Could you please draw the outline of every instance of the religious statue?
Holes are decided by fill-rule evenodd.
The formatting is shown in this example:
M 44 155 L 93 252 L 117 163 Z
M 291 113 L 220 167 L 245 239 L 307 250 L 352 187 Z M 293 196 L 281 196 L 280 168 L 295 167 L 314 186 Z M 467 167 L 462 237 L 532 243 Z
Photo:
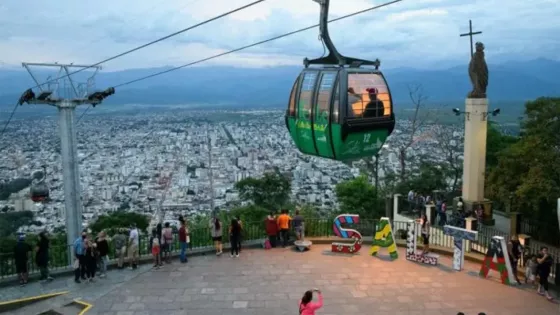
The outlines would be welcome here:
M 473 55 L 469 65 L 469 75 L 473 88 L 473 90 L 468 94 L 468 98 L 486 98 L 486 90 L 487 88 L 489 75 L 487 65 L 484 56 L 484 45 L 480 42 L 475 43 L 476 50 Z

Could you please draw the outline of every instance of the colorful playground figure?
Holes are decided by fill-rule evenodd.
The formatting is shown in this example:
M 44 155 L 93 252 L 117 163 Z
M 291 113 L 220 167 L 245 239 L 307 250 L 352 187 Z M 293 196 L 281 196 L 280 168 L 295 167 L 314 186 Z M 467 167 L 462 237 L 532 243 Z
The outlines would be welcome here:
M 378 223 L 376 231 L 370 252 L 371 256 L 375 256 L 378 254 L 380 247 L 387 248 L 390 256 L 393 260 L 398 258 L 398 253 L 396 243 L 392 231 L 390 220 L 386 217 L 382 217 Z
M 362 239 L 362 235 L 356 230 L 342 227 L 342 224 L 355 224 L 359 223 L 359 215 L 351 214 L 343 214 L 338 216 L 334 219 L 333 226 L 333 230 L 335 235 L 341 238 L 345 239 L 350 238 L 354 240 L 354 243 L 350 243 L 332 242 L 332 252 L 341 253 L 348 253 L 352 254 L 356 253 L 361 249 Z
M 503 284 L 508 284 L 515 283 L 515 279 L 513 274 L 509 256 L 504 238 L 500 236 L 494 236 L 491 241 L 485 257 L 482 263 L 480 272 L 480 276 L 487 277 L 490 270 L 495 270 L 500 274 L 501 280 Z
M 453 269 L 459 271 L 463 269 L 464 264 L 464 260 L 465 244 L 465 240 L 471 241 L 475 241 L 477 237 L 478 232 L 456 227 L 452 226 L 446 225 L 444 227 L 444 234 L 452 236 L 454 240 Z
M 418 262 L 430 265 L 437 265 L 438 261 L 439 255 L 431 253 L 418 253 L 417 248 L 417 239 L 419 234 L 418 231 L 421 225 L 416 221 L 411 220 L 407 222 L 407 244 L 406 259 L 411 261 Z

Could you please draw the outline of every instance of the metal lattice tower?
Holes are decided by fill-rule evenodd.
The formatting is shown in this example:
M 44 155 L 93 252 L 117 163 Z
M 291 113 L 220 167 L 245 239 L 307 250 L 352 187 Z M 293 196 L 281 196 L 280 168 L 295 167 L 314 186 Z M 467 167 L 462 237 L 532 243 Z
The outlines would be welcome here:
M 114 88 L 109 88 L 104 91 L 92 91 L 87 88 L 93 87 L 94 77 L 101 68 L 99 65 L 94 67 L 83 65 L 48 63 L 22 63 L 37 85 L 38 95 L 31 89 L 26 90 L 19 99 L 18 105 L 28 104 L 47 105 L 56 107 L 59 112 L 59 128 L 61 144 L 61 156 L 63 173 L 67 242 L 70 246 L 82 231 L 82 200 L 79 173 L 79 161 L 77 155 L 76 124 L 75 119 L 75 108 L 80 105 L 90 105 L 95 106 L 99 104 L 107 97 L 114 94 Z M 58 68 L 57 80 L 53 82 L 49 77 L 46 84 L 39 83 L 36 76 L 31 71 L 31 66 L 36 67 Z M 93 74 L 87 80 L 86 84 L 77 85 L 71 77 L 69 68 L 93 69 Z M 69 249 L 68 264 L 72 262 L 73 253 Z M 60 80 L 64 80 L 61 85 L 66 88 L 61 88 Z

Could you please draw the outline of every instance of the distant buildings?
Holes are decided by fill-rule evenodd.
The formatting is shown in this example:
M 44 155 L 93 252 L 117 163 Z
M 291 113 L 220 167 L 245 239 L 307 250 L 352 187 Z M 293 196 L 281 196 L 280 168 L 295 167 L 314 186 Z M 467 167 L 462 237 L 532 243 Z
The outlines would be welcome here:
M 247 177 L 259 177 L 266 171 L 275 169 L 292 176 L 292 196 L 294 200 L 326 209 L 337 207 L 335 188 L 336 184 L 359 175 L 362 170 L 357 163 L 350 166 L 340 162 L 302 155 L 295 148 L 286 130 L 282 111 L 264 111 L 246 112 L 242 115 L 235 111 L 210 111 L 177 110 L 168 112 L 128 115 L 94 116 L 81 122 L 78 136 L 82 193 L 84 204 L 84 222 L 91 222 L 104 213 L 120 210 L 156 215 L 160 209 L 168 220 L 176 219 L 179 214 L 187 215 L 211 211 L 212 195 L 215 206 L 225 209 L 239 202 L 239 195 L 233 186 Z M 47 179 L 53 201 L 38 206 L 28 199 L 28 189 L 12 195 L 7 201 L 0 201 L 0 208 L 7 206 L 13 211 L 31 210 L 35 212 L 49 230 L 64 225 L 64 197 L 55 120 L 46 118 L 30 123 L 15 121 L 8 138 L 9 144 L 6 154 L 0 155 L 0 180 L 28 177 L 43 164 L 48 164 Z M 379 176 L 382 180 L 386 170 L 398 171 L 399 165 L 399 149 L 407 140 L 408 121 L 399 121 L 395 131 L 380 153 Z M 406 151 L 411 158 L 428 156 L 432 159 L 444 159 L 433 142 L 438 140 L 420 136 Z M 210 188 L 210 173 L 213 181 L 213 194 Z M 462 130 L 454 130 L 459 139 Z

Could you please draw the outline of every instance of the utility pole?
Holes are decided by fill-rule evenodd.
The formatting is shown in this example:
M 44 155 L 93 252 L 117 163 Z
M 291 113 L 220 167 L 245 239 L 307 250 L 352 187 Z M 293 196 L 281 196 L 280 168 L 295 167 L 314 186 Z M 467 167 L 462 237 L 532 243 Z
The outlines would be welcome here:
M 105 91 L 89 93 L 90 89 L 94 86 L 94 76 L 102 68 L 98 66 L 92 67 L 85 65 L 81 65 L 50 63 L 22 63 L 23 67 L 27 70 L 36 84 L 39 92 L 37 97 L 31 88 L 26 90 L 19 99 L 18 105 L 24 104 L 22 103 L 55 106 L 59 112 L 59 128 L 61 144 L 61 154 L 63 174 L 65 205 L 67 244 L 71 245 L 81 232 L 82 228 L 82 200 L 79 173 L 79 161 L 77 155 L 77 147 L 75 117 L 75 108 L 80 105 L 90 104 L 94 107 L 99 104 L 107 97 L 114 94 L 114 88 L 109 88 Z M 47 84 L 46 90 L 37 80 L 30 68 L 31 66 L 53 68 L 60 68 L 57 77 L 63 77 L 52 84 Z M 94 73 L 85 84 L 76 85 L 69 75 L 69 68 L 92 68 Z M 68 250 L 68 263 L 71 264 L 73 255 L 71 250 Z M 64 88 L 59 90 L 59 80 L 63 80 Z

